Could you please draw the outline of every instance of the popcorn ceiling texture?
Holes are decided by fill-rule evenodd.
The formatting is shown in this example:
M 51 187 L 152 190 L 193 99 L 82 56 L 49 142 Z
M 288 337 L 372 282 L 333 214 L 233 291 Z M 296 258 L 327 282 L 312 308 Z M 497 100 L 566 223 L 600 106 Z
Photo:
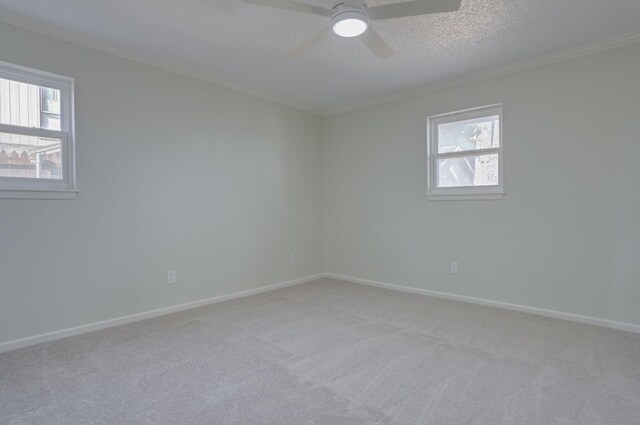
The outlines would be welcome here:
M 68 31 L 77 36 L 87 36 L 124 51 L 181 67 L 194 72 L 274 96 L 305 108 L 320 112 L 372 98 L 396 93 L 499 67 L 632 32 L 640 31 L 640 3 L 636 0 L 463 0 L 461 11 L 454 13 L 376 21 L 373 26 L 397 53 L 388 61 L 379 61 L 357 41 L 333 37 L 299 59 L 286 58 L 287 51 L 330 23 L 326 18 L 246 4 L 239 0 L 114 0 L 107 2 L 87 2 L 83 0 L 52 2 L 45 0 L 0 0 L 0 21 L 9 19 L 4 11 Z M 319 6 L 331 7 L 333 0 L 306 0 Z M 400 0 L 368 0 L 369 7 Z

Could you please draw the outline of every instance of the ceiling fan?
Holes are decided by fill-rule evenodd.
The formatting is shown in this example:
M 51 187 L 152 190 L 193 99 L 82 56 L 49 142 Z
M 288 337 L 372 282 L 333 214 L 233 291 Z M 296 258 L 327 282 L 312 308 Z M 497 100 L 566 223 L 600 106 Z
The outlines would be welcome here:
M 461 4 L 461 0 L 416 0 L 382 5 L 369 8 L 363 0 L 337 0 L 331 9 L 290 0 L 243 0 L 247 3 L 310 14 L 331 18 L 331 28 L 326 28 L 312 36 L 289 52 L 288 56 L 296 57 L 306 52 L 330 36 L 332 32 L 339 36 L 348 38 L 360 36 L 360 39 L 369 50 L 380 59 L 387 59 L 393 55 L 393 51 L 388 45 L 369 25 L 370 21 L 447 12 L 459 11 Z

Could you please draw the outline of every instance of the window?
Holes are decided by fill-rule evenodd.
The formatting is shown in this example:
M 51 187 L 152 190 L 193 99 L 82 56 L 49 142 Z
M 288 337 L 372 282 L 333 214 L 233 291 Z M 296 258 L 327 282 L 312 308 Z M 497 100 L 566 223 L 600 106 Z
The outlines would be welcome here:
M 500 199 L 504 196 L 504 181 L 502 125 L 502 109 L 501 104 L 464 111 L 428 117 L 428 199 L 441 200 Z
M 73 79 L 0 62 L 0 198 L 55 198 L 66 199 L 73 198 L 76 192 L 75 175 L 73 124 Z

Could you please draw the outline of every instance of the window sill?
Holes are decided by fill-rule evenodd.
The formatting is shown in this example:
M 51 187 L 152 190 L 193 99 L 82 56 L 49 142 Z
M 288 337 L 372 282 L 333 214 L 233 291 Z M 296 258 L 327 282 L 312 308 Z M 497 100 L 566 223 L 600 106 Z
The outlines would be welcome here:
M 76 190 L 18 190 L 0 189 L 0 199 L 20 199 L 43 200 L 71 200 L 76 198 L 79 192 Z
M 506 194 L 503 191 L 498 193 L 481 193 L 469 194 L 471 193 L 463 194 L 427 194 L 426 196 L 428 200 L 439 201 L 456 201 L 479 200 L 499 200 L 503 199 Z

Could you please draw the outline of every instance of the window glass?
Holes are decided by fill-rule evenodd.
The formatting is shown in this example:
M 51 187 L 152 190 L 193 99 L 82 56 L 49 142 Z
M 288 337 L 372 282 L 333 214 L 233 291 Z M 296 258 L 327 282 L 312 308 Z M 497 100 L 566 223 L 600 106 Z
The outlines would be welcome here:
M 438 126 L 438 152 L 441 153 L 466 151 L 498 147 L 500 146 L 499 133 L 499 115 L 475 119 L 471 119 L 440 124 Z
M 499 185 L 499 163 L 497 154 L 490 154 L 488 155 L 481 155 L 447 158 L 442 158 L 438 160 L 438 187 L 455 187 L 484 186 Z
M 55 130 L 61 130 L 60 110 L 60 91 L 55 89 L 0 78 L 0 124 Z
M 0 62 L 0 199 L 73 199 L 77 193 L 75 175 L 75 143 L 73 129 L 73 80 L 67 77 L 59 76 L 46 72 Z
M 502 121 L 502 108 L 500 104 L 428 117 L 428 186 L 427 195 L 429 199 L 441 199 L 445 200 L 500 199 L 504 196 Z

